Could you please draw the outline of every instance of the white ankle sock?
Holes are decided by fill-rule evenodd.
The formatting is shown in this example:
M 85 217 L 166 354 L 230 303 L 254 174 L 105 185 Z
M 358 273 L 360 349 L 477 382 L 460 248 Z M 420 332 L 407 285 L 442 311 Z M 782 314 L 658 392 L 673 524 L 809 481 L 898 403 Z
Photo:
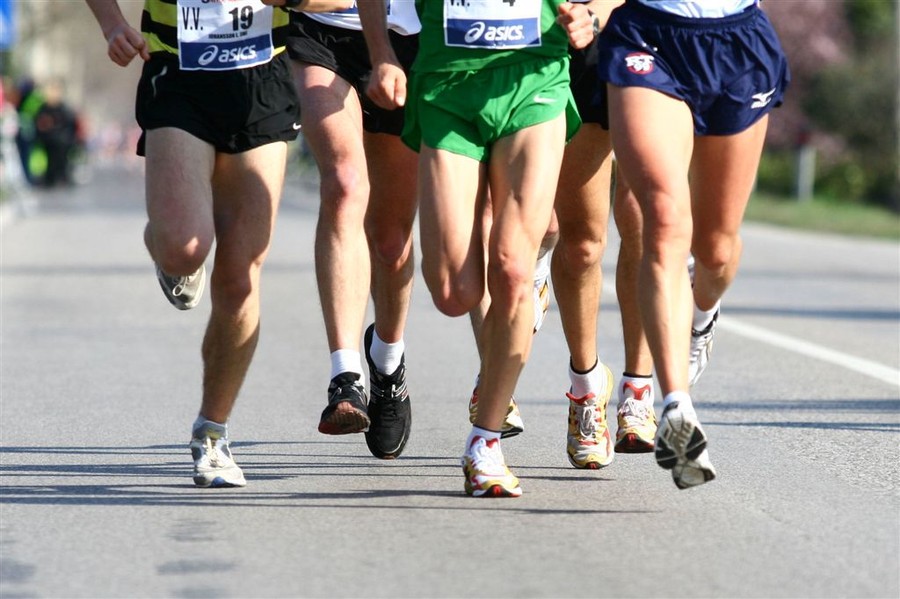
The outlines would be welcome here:
M 652 404 L 654 396 L 653 376 L 633 376 L 623 373 L 619 383 L 619 400 L 621 403 L 622 399 L 624 386 L 629 383 L 633 386 L 635 393 L 635 400 L 648 401 Z
M 694 411 L 691 398 L 687 392 L 681 391 L 674 391 L 667 394 L 664 398 L 663 403 L 663 408 L 667 407 L 672 403 L 677 401 L 682 409 L 690 411 Z
M 716 313 L 719 309 L 721 301 L 717 301 L 713 308 L 706 311 L 701 309 L 694 305 L 694 313 L 693 317 L 692 328 L 697 331 L 702 331 L 706 329 L 712 321 Z
M 482 437 L 485 441 L 498 440 L 502 437 L 500 431 L 493 431 L 474 426 L 473 425 L 466 442 L 466 452 L 471 446 L 472 442 L 475 437 Z
M 192 432 L 194 432 L 205 426 L 221 433 L 222 437 L 227 437 L 227 423 L 220 423 L 210 420 L 200 414 L 199 413 L 192 426 Z
M 331 353 L 331 379 L 340 374 L 346 372 L 352 372 L 360 375 L 360 382 L 365 384 L 362 368 L 360 351 L 345 349 L 340 349 Z
M 602 395 L 605 391 L 605 380 L 601 375 L 604 370 L 600 368 L 601 364 L 598 358 L 593 368 L 589 371 L 585 373 L 581 373 L 574 371 L 570 360 L 569 367 L 569 376 L 571 384 L 570 394 L 577 398 L 583 397 L 590 393 L 598 397 Z
M 394 343 L 386 343 L 378 336 L 377 331 L 373 331 L 372 342 L 368 352 L 378 371 L 383 374 L 390 375 L 394 373 L 400 365 L 405 349 L 405 344 L 402 338 L 398 341 Z

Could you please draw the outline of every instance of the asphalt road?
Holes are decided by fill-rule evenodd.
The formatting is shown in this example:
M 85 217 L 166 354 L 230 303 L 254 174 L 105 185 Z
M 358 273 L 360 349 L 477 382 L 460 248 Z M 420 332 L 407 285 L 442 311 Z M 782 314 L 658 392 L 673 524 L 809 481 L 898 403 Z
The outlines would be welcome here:
M 90 184 L 42 195 L 2 226 L 0 271 L 0 597 L 900 597 L 900 251 L 898 244 L 807 234 L 747 224 L 743 267 L 725 302 L 712 363 L 695 390 L 695 404 L 707 431 L 718 480 L 681 492 L 648 455 L 622 455 L 600 472 L 571 469 L 565 456 L 567 354 L 555 306 L 539 336 L 517 392 L 527 431 L 503 444 L 507 460 L 522 480 L 523 498 L 482 501 L 465 496 L 458 460 L 468 428 L 466 405 L 477 366 L 468 320 L 443 317 L 433 308 L 422 281 L 417 281 L 407 332 L 407 359 L 414 420 L 412 437 L 401 459 L 380 462 L 369 455 L 362 436 L 326 437 L 315 431 L 328 383 L 329 365 L 314 276 L 315 189 L 291 181 L 264 276 L 262 335 L 257 355 L 231 422 L 232 448 L 250 483 L 245 489 L 199 490 L 191 482 L 187 442 L 199 402 L 201 338 L 209 308 L 208 298 L 193 312 L 176 312 L 162 297 L 141 242 L 143 187 L 139 173 L 99 172 Z M 621 331 L 612 283 L 618 242 L 611 226 L 600 327 L 601 357 L 618 374 L 623 366 Z

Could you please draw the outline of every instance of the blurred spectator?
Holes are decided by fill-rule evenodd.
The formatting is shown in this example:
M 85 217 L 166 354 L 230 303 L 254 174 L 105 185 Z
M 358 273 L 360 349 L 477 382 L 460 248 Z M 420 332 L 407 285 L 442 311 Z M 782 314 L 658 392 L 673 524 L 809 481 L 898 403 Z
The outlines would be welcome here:
M 14 192 L 20 190 L 26 183 L 18 154 L 18 150 L 14 142 L 18 132 L 18 116 L 16 108 L 18 101 L 18 91 L 15 85 L 9 79 L 4 77 L 0 82 L 0 184 L 4 192 Z
M 37 184 L 43 172 L 43 165 L 40 159 L 42 152 L 37 146 L 35 123 L 35 118 L 43 103 L 43 97 L 31 79 L 25 79 L 19 84 L 15 104 L 18 115 L 18 129 L 16 133 L 15 140 L 22 166 L 22 170 L 27 181 L 33 185 Z
M 42 182 L 44 186 L 49 188 L 61 185 L 68 185 L 72 183 L 70 167 L 70 160 L 78 142 L 78 123 L 75 113 L 63 102 L 61 85 L 53 81 L 44 88 L 44 102 L 35 116 L 36 138 L 46 151 L 47 161 L 46 172 Z

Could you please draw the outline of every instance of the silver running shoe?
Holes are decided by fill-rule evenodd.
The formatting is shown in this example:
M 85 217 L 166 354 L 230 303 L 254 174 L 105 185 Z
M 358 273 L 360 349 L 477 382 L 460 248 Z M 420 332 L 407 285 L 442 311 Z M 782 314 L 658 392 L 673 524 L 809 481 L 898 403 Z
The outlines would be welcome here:
M 196 486 L 204 488 L 242 487 L 247 485 L 242 471 L 235 462 L 230 451 L 229 443 L 225 427 L 208 421 L 193 430 L 190 447 L 194 463 L 194 469 L 193 480 Z
M 551 248 L 541 257 L 537 260 L 535 270 L 533 282 L 533 294 L 534 310 L 533 333 L 537 333 L 543 325 L 550 306 L 550 289 L 549 280 L 551 272 L 551 262 L 553 250 Z
M 693 409 L 683 409 L 678 402 L 674 402 L 665 408 L 661 417 L 655 442 L 655 457 L 659 466 L 672 472 L 673 481 L 680 490 L 703 484 L 716 478 L 716 472 L 710 461 L 707 450 L 707 439 Z
M 689 362 L 689 385 L 692 386 L 697 382 L 708 364 L 713 346 L 713 340 L 720 312 L 719 308 L 710 323 L 702 332 L 692 328 L 691 333 L 690 353 Z
M 166 274 L 160 267 L 156 265 L 157 278 L 165 296 L 171 304 L 180 310 L 188 310 L 198 305 L 204 291 L 206 278 L 205 264 L 201 266 L 196 272 L 187 276 L 173 277 Z

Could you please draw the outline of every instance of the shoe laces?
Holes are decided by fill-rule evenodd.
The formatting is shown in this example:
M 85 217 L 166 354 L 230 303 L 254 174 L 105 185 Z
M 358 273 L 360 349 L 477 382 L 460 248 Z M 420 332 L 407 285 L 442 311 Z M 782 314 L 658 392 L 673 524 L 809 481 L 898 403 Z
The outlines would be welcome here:
M 570 404 L 574 412 L 578 431 L 581 438 L 593 439 L 599 427 L 599 414 L 594 394 L 591 393 L 581 398 L 576 398 L 569 394 Z
M 649 402 L 628 398 L 623 403 L 618 413 L 629 427 L 643 424 L 649 420 L 651 415 L 652 405 L 647 405 Z
M 487 441 L 483 438 L 479 437 L 472 442 L 468 454 L 475 467 L 481 471 L 490 474 L 502 474 L 506 472 L 506 466 L 498 440 Z
M 187 286 L 191 285 L 200 275 L 200 270 L 199 270 L 189 275 L 177 277 L 169 277 L 172 284 L 172 294 L 176 296 L 180 296 Z
M 362 388 L 358 381 L 354 381 L 343 385 L 338 385 L 332 382 L 329 387 L 329 403 L 333 403 L 336 401 L 347 401 L 351 398 L 347 396 L 351 394 L 355 396 L 357 400 L 361 400 L 362 396 Z
M 203 438 L 204 453 L 211 467 L 221 467 L 229 465 L 231 459 L 228 452 L 227 440 L 222 438 L 214 439 L 209 436 Z

